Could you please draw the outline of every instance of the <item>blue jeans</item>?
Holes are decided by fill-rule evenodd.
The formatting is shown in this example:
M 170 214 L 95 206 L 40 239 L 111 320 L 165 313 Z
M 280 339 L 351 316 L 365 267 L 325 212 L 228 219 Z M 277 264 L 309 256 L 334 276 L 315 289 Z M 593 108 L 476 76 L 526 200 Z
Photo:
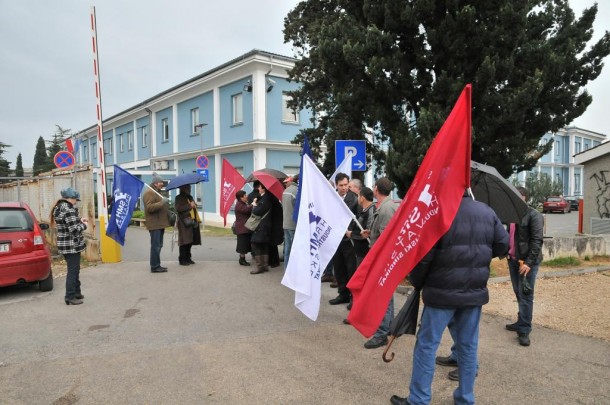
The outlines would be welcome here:
M 66 289 L 65 299 L 67 300 L 75 298 L 75 295 L 81 295 L 81 285 L 79 277 L 80 271 L 80 260 L 81 252 L 78 253 L 64 254 L 67 266 Z
M 481 306 L 448 309 L 431 307 L 424 305 L 420 327 L 414 349 L 412 373 L 408 400 L 413 405 L 429 404 L 431 400 L 431 386 L 434 374 L 436 353 L 444 330 L 453 319 L 455 332 L 455 339 L 459 370 L 459 384 L 453 394 L 455 404 L 474 404 L 474 387 L 477 365 L 477 353 L 478 347 L 479 325 L 481 314 Z
M 284 269 L 286 269 L 288 264 L 291 248 L 294 237 L 295 231 L 294 229 L 284 229 L 284 252 L 283 250 L 284 258 Z
M 457 338 L 455 324 L 452 319 L 449 323 L 447 327 L 448 328 L 453 341 L 453 343 L 451 347 L 451 353 L 449 357 L 453 360 L 457 362 L 458 357 L 457 354 L 457 346 L 455 342 L 456 342 Z M 477 362 L 477 371 L 478 373 L 479 366 L 478 359 Z
M 534 292 L 535 282 L 539 266 L 538 264 L 532 266 L 526 277 L 532 289 L 531 295 L 523 295 L 521 291 L 521 277 L 519 274 L 519 264 L 517 260 L 510 259 L 508 262 L 511 280 L 513 288 L 518 304 L 518 309 L 517 332 L 520 334 L 530 334 L 532 327 Z
M 151 242 L 150 255 L 150 266 L 151 270 L 157 269 L 161 266 L 160 253 L 163 246 L 163 240 L 165 229 L 161 229 L 157 230 L 149 230 Z
M 390 324 L 394 316 L 394 299 L 393 294 L 387 306 L 386 312 L 379 327 L 378 328 L 373 337 L 375 338 L 380 337 L 387 337 L 389 333 L 390 329 Z

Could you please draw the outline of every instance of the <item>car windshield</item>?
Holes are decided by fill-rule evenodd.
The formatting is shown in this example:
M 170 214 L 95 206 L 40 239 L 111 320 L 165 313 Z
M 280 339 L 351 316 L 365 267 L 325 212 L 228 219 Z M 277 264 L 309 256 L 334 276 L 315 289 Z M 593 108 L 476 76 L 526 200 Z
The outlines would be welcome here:
M 0 231 L 33 231 L 33 222 L 30 216 L 27 211 L 22 209 L 4 208 L 0 208 Z
M 546 200 L 549 202 L 561 202 L 561 198 L 557 197 L 550 197 Z

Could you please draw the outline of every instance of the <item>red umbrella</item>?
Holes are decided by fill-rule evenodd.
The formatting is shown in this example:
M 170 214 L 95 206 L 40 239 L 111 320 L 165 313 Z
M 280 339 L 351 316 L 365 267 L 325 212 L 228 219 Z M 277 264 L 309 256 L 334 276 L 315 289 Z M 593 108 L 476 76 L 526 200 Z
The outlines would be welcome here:
M 272 175 L 268 173 L 258 170 L 260 171 L 254 171 L 251 175 L 261 182 L 265 187 L 269 191 L 281 201 L 282 199 L 282 195 L 284 191 L 284 187 L 279 179 Z

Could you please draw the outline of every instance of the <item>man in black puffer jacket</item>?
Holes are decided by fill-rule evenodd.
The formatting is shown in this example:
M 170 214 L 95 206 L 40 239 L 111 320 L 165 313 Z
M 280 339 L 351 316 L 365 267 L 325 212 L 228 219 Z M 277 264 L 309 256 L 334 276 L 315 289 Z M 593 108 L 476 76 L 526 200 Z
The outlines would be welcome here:
M 431 385 L 434 375 L 435 355 L 445 328 L 453 320 L 456 333 L 456 345 L 459 368 L 459 384 L 454 393 L 455 404 L 474 404 L 474 385 L 477 366 L 477 357 L 479 326 L 482 306 L 489 301 L 487 283 L 489 276 L 489 267 L 492 257 L 505 255 L 508 250 L 509 235 L 491 208 L 485 204 L 475 201 L 470 196 L 464 196 L 451 227 L 414 269 L 410 276 L 411 281 L 416 289 L 421 289 L 424 306 L 414 351 L 409 398 L 391 397 L 392 404 L 428 404 L 431 400 Z

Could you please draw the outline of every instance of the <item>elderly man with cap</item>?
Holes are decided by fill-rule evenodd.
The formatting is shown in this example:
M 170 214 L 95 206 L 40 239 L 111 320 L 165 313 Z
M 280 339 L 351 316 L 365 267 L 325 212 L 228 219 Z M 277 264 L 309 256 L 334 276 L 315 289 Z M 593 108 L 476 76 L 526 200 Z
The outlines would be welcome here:
M 145 209 L 145 220 L 146 226 L 149 231 L 151 240 L 150 259 L 150 264 L 151 272 L 156 273 L 167 272 L 167 268 L 161 266 L 160 253 L 163 246 L 163 240 L 165 228 L 170 226 L 168 218 L 169 208 L 168 200 L 161 196 L 160 192 L 164 185 L 164 181 L 157 173 L 153 173 L 152 181 L 149 188 L 143 195 L 143 201 Z
M 297 174 L 284 180 L 286 188 L 283 193 L 282 198 L 283 218 L 284 240 L 284 267 L 286 270 L 288 263 L 292 244 L 296 228 L 296 223 L 293 219 L 293 214 L 298 186 L 297 186 L 299 175 Z

